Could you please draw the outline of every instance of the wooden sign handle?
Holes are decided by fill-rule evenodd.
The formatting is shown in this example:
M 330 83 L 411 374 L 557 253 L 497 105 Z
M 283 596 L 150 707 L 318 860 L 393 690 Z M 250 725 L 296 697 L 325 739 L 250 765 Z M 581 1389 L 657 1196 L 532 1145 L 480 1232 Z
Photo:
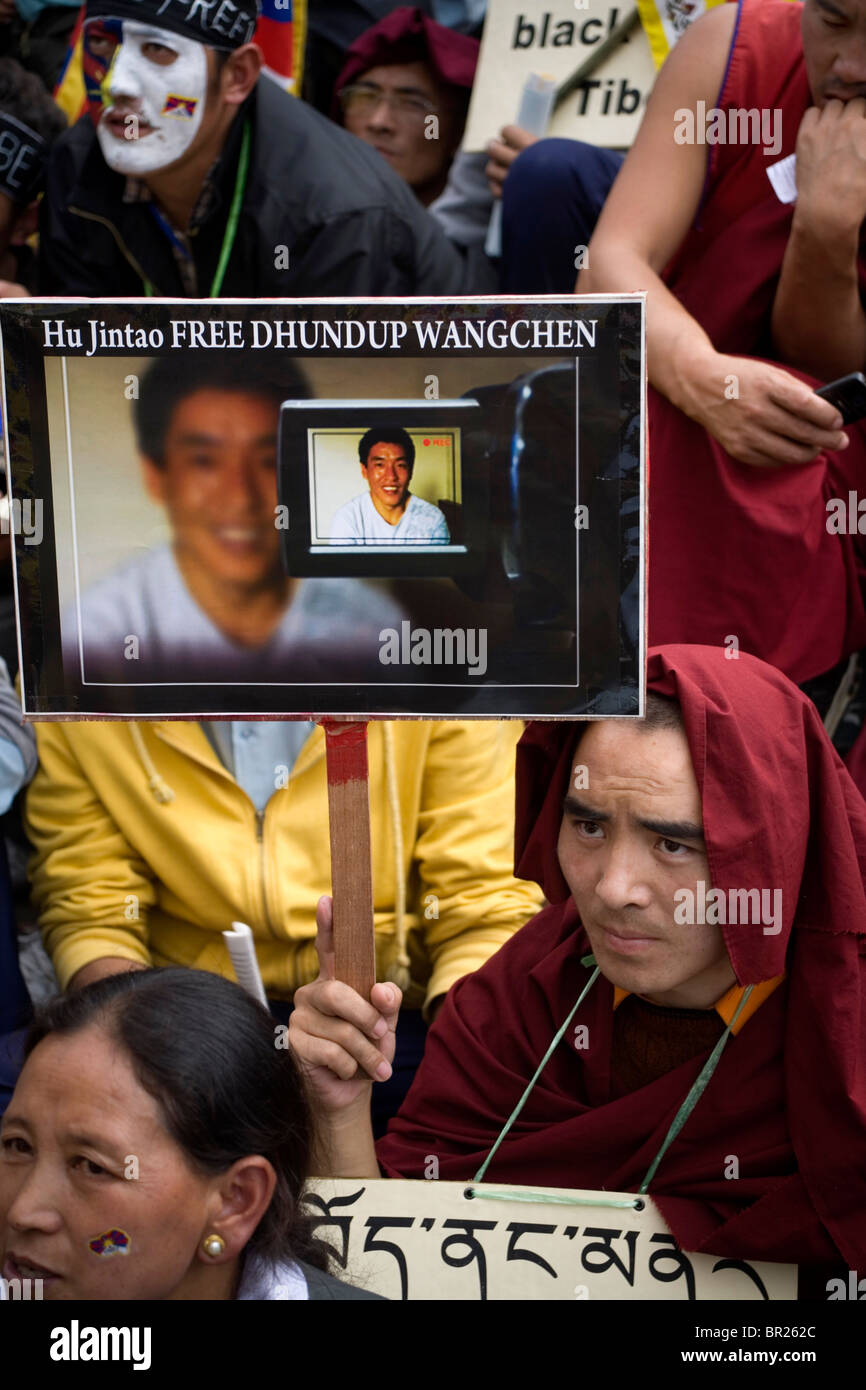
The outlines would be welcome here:
M 322 719 L 326 742 L 335 961 L 336 978 L 348 984 L 368 1001 L 376 976 L 368 780 L 367 722 Z

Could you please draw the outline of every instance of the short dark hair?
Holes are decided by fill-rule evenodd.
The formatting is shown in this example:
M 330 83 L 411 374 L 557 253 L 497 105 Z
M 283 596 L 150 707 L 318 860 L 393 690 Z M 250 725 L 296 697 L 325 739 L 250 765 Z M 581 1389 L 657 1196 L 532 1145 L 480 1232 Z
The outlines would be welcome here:
M 644 719 L 636 721 L 636 727 L 647 730 L 660 729 L 676 729 L 684 732 L 685 727 L 680 704 L 676 699 L 662 695 L 654 691 L 647 691 L 645 714 Z
M 160 467 L 164 466 L 165 441 L 174 411 L 183 400 L 201 390 L 213 390 L 252 395 L 271 400 L 278 406 L 285 399 L 308 399 L 312 392 L 301 371 L 283 357 L 278 369 L 256 351 L 215 352 L 205 351 L 184 352 L 155 359 L 142 376 L 138 396 L 134 403 L 133 417 L 137 446 L 140 452 Z
M 401 446 L 406 454 L 410 477 L 414 467 L 415 455 L 415 449 L 412 439 L 404 429 L 397 427 L 375 427 L 368 430 L 359 442 L 358 451 L 361 463 L 366 467 L 369 454 L 373 446 L 378 443 L 388 443 Z
M 225 1172 L 236 1160 L 255 1154 L 267 1158 L 278 1177 L 271 1202 L 246 1247 L 269 1260 L 302 1259 L 326 1270 L 327 1250 L 314 1236 L 312 1222 L 299 1205 L 311 1158 L 311 1116 L 300 1071 L 289 1049 L 276 1046 L 276 1027 L 271 1014 L 238 985 L 211 972 L 179 967 L 122 972 L 51 1000 L 38 1009 L 25 1040 L 25 1056 L 29 1056 L 44 1038 L 99 1025 L 126 1054 L 139 1082 L 159 1105 L 167 1130 L 195 1168 L 210 1175 Z
M 0 110 L 24 123 L 50 146 L 67 127 L 66 116 L 59 106 L 54 102 L 40 79 L 11 57 L 1 57 L 0 62 Z

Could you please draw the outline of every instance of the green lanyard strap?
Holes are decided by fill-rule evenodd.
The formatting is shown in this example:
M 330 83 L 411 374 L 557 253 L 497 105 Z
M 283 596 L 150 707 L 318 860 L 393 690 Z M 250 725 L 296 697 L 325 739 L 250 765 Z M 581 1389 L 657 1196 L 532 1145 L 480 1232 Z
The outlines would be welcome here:
M 519 1116 L 535 1085 L 551 1056 L 567 1030 L 575 1013 L 594 984 L 600 972 L 600 968 L 596 965 L 595 969 L 565 1021 L 555 1035 L 544 1056 L 518 1102 L 474 1178 L 473 1182 L 481 1182 L 492 1159 L 511 1128 Z M 586 965 L 590 964 L 595 965 L 594 957 L 590 956 L 581 959 L 581 964 Z
M 216 272 L 207 298 L 217 298 L 220 293 L 236 236 L 243 197 L 248 173 L 251 141 L 251 129 L 249 119 L 244 123 L 241 146 L 234 189 Z M 145 294 L 149 297 L 155 296 L 154 285 L 145 278 L 144 283 Z
M 650 1180 L 654 1177 L 661 1160 L 668 1148 L 680 1132 L 696 1105 L 712 1076 L 735 1024 L 753 989 L 753 985 L 748 985 L 731 1019 L 685 1098 L 674 1119 L 657 1154 L 654 1159 L 639 1189 L 640 1194 L 647 1192 Z
M 639 1189 L 640 1194 L 646 1193 L 664 1154 L 683 1128 L 714 1073 L 733 1028 L 754 987 L 748 985 L 730 1021 L 682 1103 Z M 555 1035 L 535 1072 L 482 1164 L 472 1180 L 473 1184 L 482 1182 L 491 1161 L 521 1112 L 538 1079 L 571 1023 L 575 1014 L 601 972 L 591 954 L 580 960 L 583 966 L 595 965 L 595 969 L 565 1021 Z M 537 1194 L 532 1200 L 542 1202 L 578 1204 L 579 1200 L 587 1204 L 589 1199 L 569 1199 L 551 1194 Z M 641 1202 L 628 1203 L 622 1200 L 599 1198 L 593 1205 L 642 1206 Z M 493 1195 L 502 1200 L 527 1200 L 523 1194 L 500 1192 Z M 471 1193 L 480 1196 L 489 1195 Z

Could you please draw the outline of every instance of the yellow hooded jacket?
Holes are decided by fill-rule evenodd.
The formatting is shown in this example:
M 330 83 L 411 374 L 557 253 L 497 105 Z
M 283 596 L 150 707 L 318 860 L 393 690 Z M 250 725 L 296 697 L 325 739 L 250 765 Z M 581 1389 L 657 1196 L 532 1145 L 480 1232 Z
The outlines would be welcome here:
M 221 762 L 199 724 L 171 721 L 134 724 L 85 721 L 36 725 L 40 765 L 26 797 L 26 827 L 35 850 L 29 869 L 43 937 L 62 987 L 86 964 L 106 956 L 158 965 L 181 964 L 235 977 L 221 933 L 237 919 L 251 926 L 266 991 L 282 999 L 317 976 L 315 909 L 319 896 L 331 890 L 324 732 L 317 727 L 302 748 L 292 772 L 275 778 L 275 791 L 261 815 Z M 369 725 L 370 807 L 378 978 L 401 977 L 400 965 L 409 967 L 413 981 L 406 1006 L 425 1007 L 465 974 L 476 969 L 540 908 L 537 886 L 513 878 L 514 753 L 520 723 L 399 721 Z

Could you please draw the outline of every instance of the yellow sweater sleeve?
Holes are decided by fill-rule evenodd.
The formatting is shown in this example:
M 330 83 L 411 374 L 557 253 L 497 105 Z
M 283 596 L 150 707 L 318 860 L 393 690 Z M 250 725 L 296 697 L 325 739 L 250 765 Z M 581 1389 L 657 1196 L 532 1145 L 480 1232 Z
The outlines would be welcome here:
M 25 827 L 34 850 L 28 868 L 46 950 L 51 957 L 61 988 L 66 988 L 73 975 L 84 966 L 103 957 L 116 957 L 151 965 L 147 939 L 147 914 L 156 894 L 147 868 L 122 834 L 94 790 L 71 749 L 63 723 L 37 724 L 39 767 L 26 795 Z
M 425 1009 L 461 977 L 479 968 L 511 935 L 535 915 L 544 901 L 537 885 L 514 878 L 514 777 L 515 747 L 524 727 L 519 721 L 437 722 L 428 745 L 414 854 L 417 869 L 415 910 L 433 967 L 426 993 Z

